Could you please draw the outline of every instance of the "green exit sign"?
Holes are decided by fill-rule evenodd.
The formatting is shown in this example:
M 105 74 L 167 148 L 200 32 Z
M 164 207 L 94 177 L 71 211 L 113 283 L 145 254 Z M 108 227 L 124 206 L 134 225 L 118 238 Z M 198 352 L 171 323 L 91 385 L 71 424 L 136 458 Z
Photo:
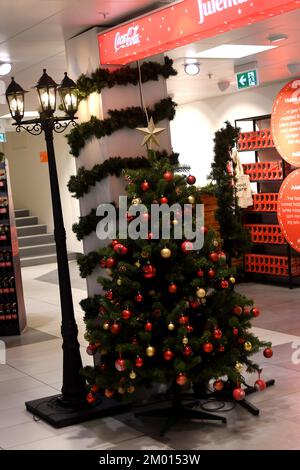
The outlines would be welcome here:
M 244 72 L 236 74 L 237 85 L 239 90 L 246 89 L 251 87 L 255 87 L 259 85 L 258 71 L 255 69 Z

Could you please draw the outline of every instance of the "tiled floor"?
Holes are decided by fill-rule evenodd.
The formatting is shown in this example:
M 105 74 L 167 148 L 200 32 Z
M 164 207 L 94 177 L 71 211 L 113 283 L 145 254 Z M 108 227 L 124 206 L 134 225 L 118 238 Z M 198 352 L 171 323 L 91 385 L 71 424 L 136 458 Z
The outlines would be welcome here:
M 275 355 L 268 362 L 260 353 L 258 360 L 264 368 L 264 379 L 276 378 L 276 386 L 264 392 L 254 394 L 249 399 L 261 409 L 261 417 L 254 417 L 238 406 L 226 415 L 228 421 L 227 425 L 181 422 L 162 439 L 159 435 L 161 421 L 157 419 L 137 419 L 130 413 L 57 430 L 40 421 L 34 421 L 31 414 L 25 411 L 24 401 L 59 393 L 61 385 L 61 354 L 59 296 L 55 273 L 55 264 L 22 269 L 29 329 L 22 338 L 11 338 L 7 340 L 7 364 L 0 366 L 0 448 L 5 449 L 144 449 L 300 449 L 300 314 L 299 310 L 300 288 L 292 291 L 286 288 L 254 284 L 239 285 L 240 290 L 256 300 L 263 313 L 255 322 L 254 331 L 262 339 L 273 342 Z M 84 281 L 78 277 L 75 263 L 71 262 L 74 304 L 78 325 L 82 356 L 85 364 L 90 363 L 92 359 L 85 354 L 84 326 L 79 301 L 86 296 Z

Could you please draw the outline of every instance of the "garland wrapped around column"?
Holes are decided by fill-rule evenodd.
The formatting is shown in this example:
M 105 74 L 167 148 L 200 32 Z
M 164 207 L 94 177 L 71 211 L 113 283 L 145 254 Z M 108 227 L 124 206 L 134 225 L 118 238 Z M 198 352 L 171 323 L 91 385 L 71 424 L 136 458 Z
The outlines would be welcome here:
M 99 139 L 110 135 L 116 131 L 126 127 L 132 129 L 134 129 L 139 126 L 143 126 L 147 125 L 144 110 L 140 107 L 135 106 L 119 110 L 113 110 L 107 111 L 110 117 L 102 120 L 92 116 L 90 121 L 78 125 L 66 136 L 70 147 L 70 153 L 76 157 L 78 157 L 80 153 L 90 138 L 95 137 Z M 148 109 L 148 113 L 153 119 L 155 123 L 165 119 L 174 120 L 176 104 L 170 97 L 161 100 L 154 105 L 153 109 Z
M 105 88 L 111 88 L 117 85 L 137 85 L 139 81 L 139 72 L 137 67 L 132 67 L 126 66 L 111 72 L 107 69 L 98 68 L 89 76 L 83 74 L 78 78 L 77 83 L 79 90 L 79 100 L 86 99 L 91 94 L 95 92 L 100 93 Z M 145 62 L 141 65 L 141 80 L 143 84 L 149 81 L 158 81 L 160 76 L 166 79 L 172 76 L 176 76 L 177 72 L 173 67 L 173 60 L 168 57 L 164 57 L 164 64 L 151 61 Z

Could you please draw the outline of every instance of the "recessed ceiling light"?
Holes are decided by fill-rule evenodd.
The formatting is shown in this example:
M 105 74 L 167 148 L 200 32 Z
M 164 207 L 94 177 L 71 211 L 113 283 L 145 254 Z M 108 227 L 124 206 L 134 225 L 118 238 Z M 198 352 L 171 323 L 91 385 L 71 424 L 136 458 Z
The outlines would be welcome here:
M 227 59 L 225 58 L 232 59 L 237 59 L 256 54 L 269 50 L 276 48 L 278 46 L 271 46 L 259 45 L 261 46 L 253 45 L 238 45 L 226 44 L 209 49 L 196 54 L 197 57 L 202 58 Z
M 10 72 L 12 67 L 11 63 L 7 62 L 0 62 L 0 76 L 2 76 L 6 75 Z
M 288 36 L 285 34 L 278 33 L 276 34 L 271 34 L 268 38 L 268 40 L 272 43 L 277 43 L 288 39 Z
M 184 67 L 185 73 L 191 76 L 193 76 L 197 75 L 200 71 L 200 66 L 199 62 L 195 61 L 191 62 L 189 60 L 189 62 L 184 64 Z

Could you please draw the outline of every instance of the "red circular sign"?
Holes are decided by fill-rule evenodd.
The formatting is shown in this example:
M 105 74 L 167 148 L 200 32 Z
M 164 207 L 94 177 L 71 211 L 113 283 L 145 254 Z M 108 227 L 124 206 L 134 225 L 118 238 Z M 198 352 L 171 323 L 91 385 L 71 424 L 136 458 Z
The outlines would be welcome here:
M 271 121 L 272 134 L 275 145 L 282 158 L 293 166 L 300 167 L 300 79 L 295 79 L 287 84 L 281 91 L 277 97 L 274 104 Z
M 281 229 L 284 236 L 293 249 L 300 252 L 300 169 L 297 169 L 290 174 L 284 181 L 279 192 L 278 203 L 278 218 Z

